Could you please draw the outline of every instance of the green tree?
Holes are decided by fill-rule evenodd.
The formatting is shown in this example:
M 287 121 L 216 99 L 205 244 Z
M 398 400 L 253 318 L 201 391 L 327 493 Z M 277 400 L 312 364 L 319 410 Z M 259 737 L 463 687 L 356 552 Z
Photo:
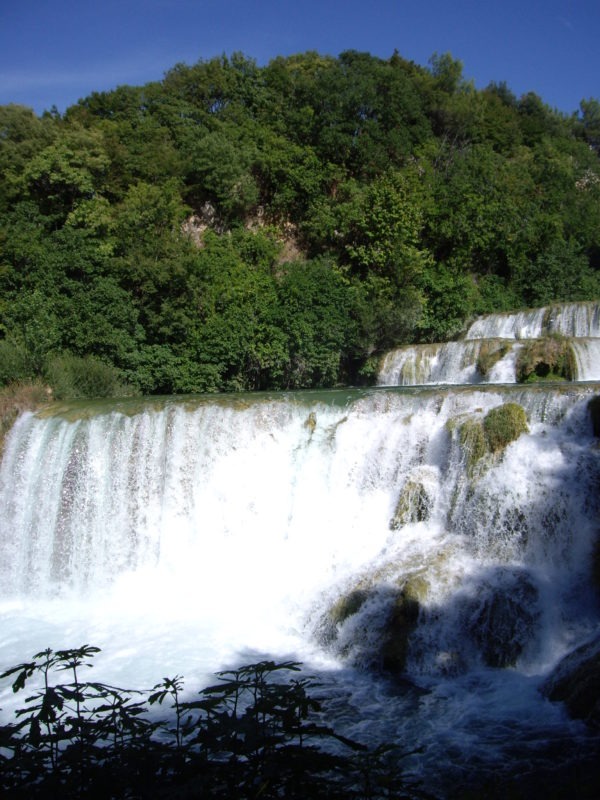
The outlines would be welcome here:
M 55 219 L 56 224 L 62 224 L 66 216 L 74 207 L 77 201 L 92 198 L 100 185 L 110 162 L 105 151 L 102 134 L 97 130 L 89 130 L 81 128 L 66 128 L 56 140 L 31 158 L 25 166 L 21 178 L 26 192 L 37 204 L 43 213 Z
M 594 98 L 580 101 L 580 114 L 579 118 L 584 138 L 594 149 L 598 153 L 600 146 L 600 102 Z
M 28 107 L 10 104 L 5 106 L 0 106 L 0 212 L 9 210 L 11 205 L 18 201 L 22 195 L 22 184 L 21 177 L 28 163 L 40 152 L 50 145 L 56 135 L 56 125 L 51 117 L 38 118 Z
M 276 319 L 278 329 L 285 334 L 287 356 L 283 372 L 275 375 L 281 388 L 300 388 L 314 386 L 332 386 L 347 378 L 349 366 L 346 355 L 357 341 L 357 308 L 354 292 L 339 270 L 327 261 L 316 260 L 308 262 L 297 262 L 286 265 L 278 281 Z

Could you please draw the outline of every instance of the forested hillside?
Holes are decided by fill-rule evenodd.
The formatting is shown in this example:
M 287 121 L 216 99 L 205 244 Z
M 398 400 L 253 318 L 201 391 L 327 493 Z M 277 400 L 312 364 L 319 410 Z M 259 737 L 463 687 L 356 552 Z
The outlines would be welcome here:
M 64 113 L 37 115 L 17 105 L 0 106 L 0 384 L 43 379 L 60 395 L 193 392 L 313 387 L 369 381 L 383 350 L 408 341 L 437 341 L 458 335 L 473 314 L 600 297 L 600 102 L 590 98 L 571 117 L 554 111 L 532 92 L 517 99 L 502 82 L 477 91 L 463 76 L 461 63 L 448 55 L 434 56 L 428 69 L 394 55 L 387 60 L 352 51 L 335 58 L 312 52 L 274 60 L 263 68 L 241 54 L 175 67 L 160 82 L 90 95 Z

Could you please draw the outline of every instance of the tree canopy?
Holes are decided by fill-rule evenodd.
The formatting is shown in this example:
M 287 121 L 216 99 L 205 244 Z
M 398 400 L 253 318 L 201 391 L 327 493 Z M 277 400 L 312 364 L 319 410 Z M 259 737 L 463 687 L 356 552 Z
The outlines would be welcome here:
M 570 116 L 551 109 L 532 91 L 518 99 L 503 82 L 478 90 L 464 78 L 462 64 L 448 53 L 434 55 L 427 69 L 404 59 L 396 51 L 388 60 L 351 50 L 334 57 L 311 52 L 276 58 L 262 68 L 242 53 L 172 67 L 161 82 L 94 93 L 60 114 L 38 115 L 17 105 L 0 106 L 0 376 L 3 382 L 40 378 L 52 382 L 57 392 L 78 392 L 71 377 L 95 370 L 113 378 L 91 384 L 154 393 L 321 387 L 370 380 L 377 357 L 387 348 L 404 343 L 456 337 L 474 314 L 600 297 L 600 102 L 582 98 L 579 112 Z

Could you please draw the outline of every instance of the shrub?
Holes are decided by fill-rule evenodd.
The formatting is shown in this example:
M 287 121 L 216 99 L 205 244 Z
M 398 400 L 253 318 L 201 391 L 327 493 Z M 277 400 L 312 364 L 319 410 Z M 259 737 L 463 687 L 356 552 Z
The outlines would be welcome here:
M 0 340 L 0 385 L 4 386 L 12 382 L 17 381 L 21 382 L 33 379 L 34 373 L 29 354 L 23 346 L 9 339 Z
M 122 383 L 119 371 L 114 367 L 92 356 L 81 357 L 66 353 L 50 359 L 46 367 L 46 377 L 57 399 L 106 397 L 117 396 L 127 393 L 126 388 Z
M 48 401 L 51 395 L 49 388 L 40 382 L 24 384 L 14 382 L 0 389 L 0 452 L 1 452 L 5 437 L 19 414 L 25 411 L 36 409 Z
M 400 760 L 403 754 L 396 746 L 384 745 L 372 750 L 339 734 L 323 722 L 321 702 L 311 695 L 311 689 L 317 685 L 311 677 L 300 677 L 300 663 L 264 661 L 217 673 L 217 683 L 184 700 L 182 677 L 165 678 L 150 691 L 128 690 L 81 678 L 99 649 L 86 645 L 79 648 L 59 651 L 43 650 L 30 660 L 5 671 L 0 678 L 11 678 L 14 693 L 28 688 L 25 706 L 16 711 L 16 723 L 0 726 L 0 791 L 13 798 L 62 798 L 179 797 L 275 800 L 279 798 L 349 800 L 424 796 L 404 776 Z M 149 708 L 165 704 L 172 710 L 161 720 Z

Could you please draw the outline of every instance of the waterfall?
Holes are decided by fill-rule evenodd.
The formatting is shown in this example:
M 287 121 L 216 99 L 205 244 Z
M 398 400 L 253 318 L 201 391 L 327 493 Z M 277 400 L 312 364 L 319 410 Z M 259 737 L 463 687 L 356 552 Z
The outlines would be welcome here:
M 543 701 L 536 687 L 563 655 L 598 632 L 600 616 L 591 567 L 598 532 L 600 458 L 588 406 L 600 387 L 589 383 L 556 388 L 479 386 L 438 389 L 383 389 L 90 404 L 21 415 L 7 438 L 0 468 L 0 609 L 3 669 L 47 646 L 66 647 L 89 641 L 106 651 L 103 676 L 120 684 L 151 685 L 164 674 L 182 673 L 201 683 L 211 671 L 262 655 L 297 658 L 319 672 L 332 698 L 338 726 L 351 735 L 377 740 L 395 739 L 423 745 L 425 754 L 413 758 L 415 772 L 466 769 L 473 759 L 494 766 L 517 741 L 554 741 L 567 748 L 589 746 L 580 725 L 568 722 L 560 706 Z M 493 411 L 521 406 L 528 429 L 496 451 L 479 446 Z M 381 666 L 416 683 L 424 695 L 390 693 L 383 700 L 377 676 Z M 0 700 L 5 710 L 14 703 L 7 688 Z M 362 714 L 351 717 L 347 701 Z
M 571 303 L 514 313 L 501 313 L 482 316 L 473 322 L 466 332 L 464 339 L 455 342 L 406 346 L 391 351 L 382 359 L 377 381 L 380 386 L 397 386 L 453 384 L 502 384 L 515 382 L 518 353 L 525 342 L 549 336 L 567 337 L 577 366 L 577 380 L 584 381 L 600 380 L 600 361 L 598 348 L 600 340 L 600 303 L 591 303 Z M 490 369 L 482 371 L 482 356 L 492 357 Z
M 572 345 L 575 357 L 577 372 L 577 378 L 581 381 L 590 381 L 597 380 L 600 369 L 600 338 L 589 339 L 581 338 L 572 342 Z
M 596 302 L 569 303 L 514 313 L 502 313 L 486 315 L 479 318 L 468 329 L 465 339 L 505 338 L 512 339 L 531 339 L 554 333 L 559 333 L 568 337 L 600 337 L 600 303 Z
M 572 303 L 550 308 L 547 313 L 547 328 L 549 333 L 560 333 L 568 337 L 583 338 L 587 337 L 600 338 L 600 303 Z
M 541 308 L 536 310 L 507 314 L 493 314 L 480 317 L 471 325 L 466 334 L 466 339 L 488 339 L 492 338 L 525 339 L 537 338 L 542 335 L 546 309 Z
M 380 385 L 397 385 L 402 386 L 444 384 L 465 384 L 478 383 L 476 366 L 475 365 L 479 350 L 479 342 L 450 342 L 448 343 L 406 347 L 393 351 L 386 356 L 382 364 L 378 380 Z

